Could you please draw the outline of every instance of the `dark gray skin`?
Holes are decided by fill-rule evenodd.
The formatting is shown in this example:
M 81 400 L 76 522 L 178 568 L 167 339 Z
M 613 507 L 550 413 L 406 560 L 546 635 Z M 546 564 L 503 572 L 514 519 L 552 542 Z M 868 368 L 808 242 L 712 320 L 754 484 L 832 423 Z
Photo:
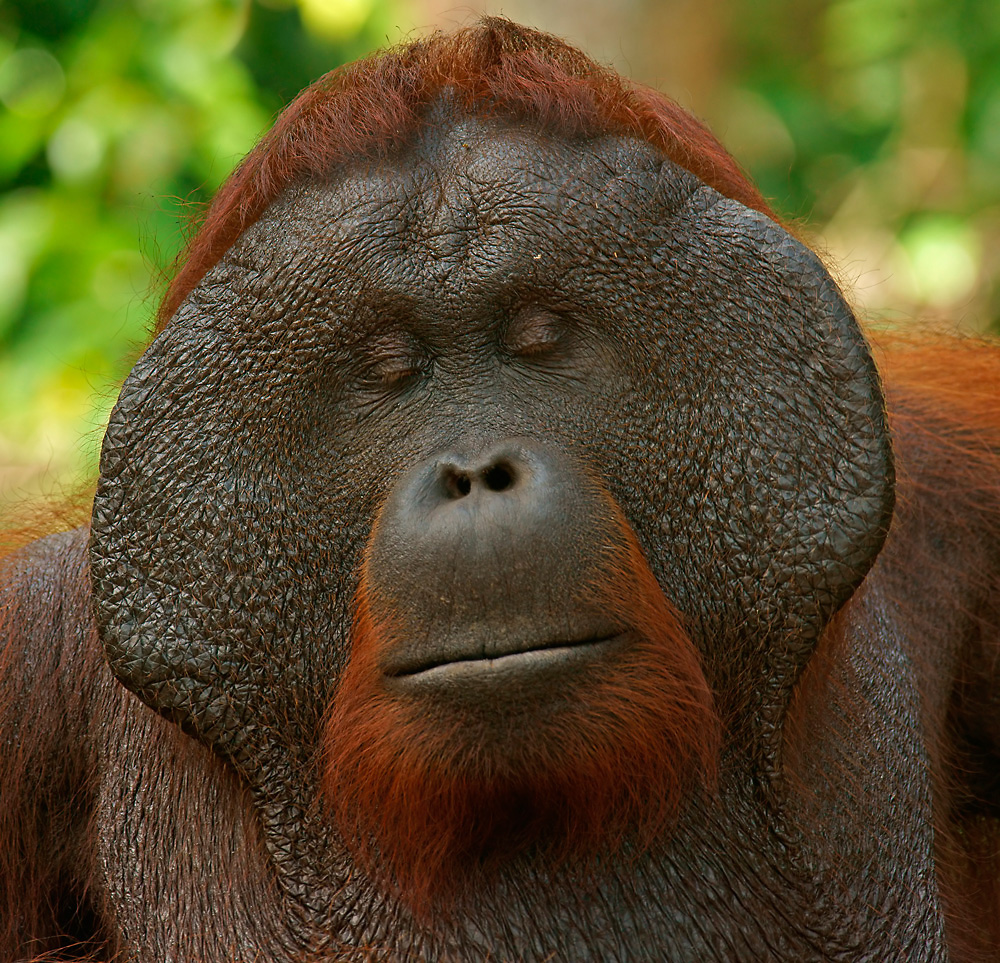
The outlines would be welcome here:
M 783 726 L 792 692 L 830 618 L 855 592 L 883 546 L 893 508 L 893 470 L 883 400 L 872 363 L 850 311 L 817 259 L 773 222 L 719 195 L 633 139 L 557 140 L 512 124 L 442 116 L 405 155 L 288 191 L 208 274 L 127 379 L 106 436 L 88 551 L 98 626 L 106 655 L 62 736 L 97 784 L 91 802 L 98 846 L 89 905 L 128 960 L 222 963 L 260 959 L 574 961 L 947 960 L 948 954 L 934 862 L 932 767 L 920 728 L 945 705 L 919 695 L 928 677 L 954 671 L 954 652 L 920 664 L 893 618 L 894 558 L 908 551 L 904 530 L 851 603 L 838 663 L 820 689 L 822 708 L 793 786 L 783 773 Z M 352 599 L 377 507 L 387 504 L 372 563 L 426 640 L 401 653 L 390 674 L 448 660 L 522 650 L 527 629 L 571 643 L 608 634 L 608 627 L 578 624 L 565 598 L 581 584 L 571 561 L 593 550 L 583 474 L 599 478 L 618 501 L 666 594 L 683 613 L 728 727 L 718 790 L 693 796 L 676 829 L 643 854 L 551 870 L 522 854 L 448 919 L 417 920 L 357 868 L 317 801 L 319 727 L 348 654 Z M 484 680 L 471 669 L 478 698 L 499 708 L 527 686 L 543 706 L 579 651 Z M 471 520 L 426 536 L 420 519 L 465 480 Z M 85 571 L 86 534 L 77 532 L 43 548 Z M 487 517 L 501 490 L 521 498 L 509 526 Z M 464 584 L 477 603 L 434 606 L 432 588 L 457 599 Z M 501 463 L 511 483 L 486 478 Z M 66 646 L 92 646 L 82 630 Z

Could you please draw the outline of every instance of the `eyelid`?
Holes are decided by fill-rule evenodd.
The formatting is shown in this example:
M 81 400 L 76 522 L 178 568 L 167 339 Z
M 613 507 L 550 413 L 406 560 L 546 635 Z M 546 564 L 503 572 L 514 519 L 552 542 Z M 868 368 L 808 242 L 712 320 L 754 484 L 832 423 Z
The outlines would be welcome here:
M 395 387 L 422 373 L 426 360 L 419 348 L 408 340 L 389 336 L 377 339 L 367 348 L 368 362 L 365 368 L 364 380 L 371 384 Z
M 558 345 L 564 338 L 565 331 L 559 315 L 533 308 L 522 312 L 512 321 L 505 335 L 505 345 L 510 352 L 518 356 L 528 356 L 544 354 Z
M 374 369 L 377 374 L 377 381 L 387 387 L 394 387 L 402 385 L 419 375 L 422 370 L 417 364 L 408 364 L 393 368 L 386 368 L 378 366 Z

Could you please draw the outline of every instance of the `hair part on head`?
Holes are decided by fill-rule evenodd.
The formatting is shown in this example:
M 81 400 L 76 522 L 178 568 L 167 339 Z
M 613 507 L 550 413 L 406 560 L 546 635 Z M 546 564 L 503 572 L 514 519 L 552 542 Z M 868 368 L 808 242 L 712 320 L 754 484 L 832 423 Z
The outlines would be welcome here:
M 558 38 L 489 16 L 476 25 L 382 51 L 328 73 L 299 94 L 218 191 L 199 230 L 180 259 L 181 265 L 159 309 L 157 331 L 164 327 L 184 299 L 246 229 L 252 225 L 285 189 L 306 179 L 329 177 L 336 166 L 364 156 L 384 156 L 403 147 L 412 137 L 432 102 L 447 89 L 462 109 L 474 115 L 497 115 L 525 121 L 559 136 L 631 135 L 647 142 L 720 193 L 773 217 L 765 200 L 721 144 L 699 121 L 662 93 L 627 81 Z

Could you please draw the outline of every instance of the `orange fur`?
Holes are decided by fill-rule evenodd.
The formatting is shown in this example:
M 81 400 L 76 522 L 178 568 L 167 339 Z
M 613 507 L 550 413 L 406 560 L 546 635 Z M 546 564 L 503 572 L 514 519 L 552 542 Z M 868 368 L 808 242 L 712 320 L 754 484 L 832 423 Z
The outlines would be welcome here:
M 595 857 L 629 845 L 641 850 L 668 827 L 699 781 L 706 789 L 713 783 L 719 742 L 719 724 L 697 654 L 653 576 L 630 529 L 618 512 L 619 543 L 611 549 L 592 598 L 580 601 L 627 619 L 634 633 L 627 652 L 614 661 L 590 666 L 546 716 L 524 726 L 524 707 L 512 703 L 509 713 L 498 718 L 495 704 L 480 719 L 474 711 L 458 713 L 388 693 L 376 667 L 376 653 L 393 639 L 392 617 L 371 594 L 369 575 L 362 573 L 350 659 L 325 725 L 325 792 L 339 828 L 360 862 L 419 911 L 448 904 L 476 877 L 488 876 L 513 856 L 532 848 L 553 863 Z
M 897 510 L 886 546 L 866 582 L 830 624 L 799 682 L 784 727 L 784 768 L 790 788 L 807 799 L 815 797 L 807 761 L 814 743 L 844 723 L 837 713 L 864 714 L 845 663 L 853 624 L 864 615 L 870 589 L 888 601 L 894 619 L 893 632 L 906 641 L 908 656 L 920 670 L 924 737 L 933 771 L 937 876 L 945 909 L 951 958 L 967 963 L 996 959 L 1000 934 L 1000 800 L 976 797 L 977 786 L 969 780 L 1000 751 L 1000 719 L 988 696 L 1000 687 L 1000 343 L 916 328 L 910 331 L 877 330 L 870 333 L 887 397 L 897 468 Z M 962 727 L 970 721 L 982 730 L 970 754 Z
M 505 861 L 533 850 L 554 863 L 645 845 L 665 831 L 701 785 L 712 787 L 721 729 L 696 652 L 619 513 L 616 541 L 588 601 L 628 619 L 636 637 L 627 657 L 592 672 L 552 714 L 525 731 L 515 705 L 496 733 L 486 720 L 450 715 L 387 693 L 375 665 L 379 648 L 394 641 L 393 613 L 377 598 L 363 569 L 350 657 L 324 724 L 323 790 L 337 824 L 360 861 L 418 909 L 461 899 L 463 883 L 497 872 Z M 287 187 L 360 157 L 396 150 L 418 130 L 433 99 L 450 89 L 469 110 L 518 118 L 556 136 L 635 134 L 721 193 L 770 214 L 766 203 L 710 133 L 662 95 L 627 83 L 557 40 L 493 19 L 481 26 L 378 55 L 330 74 L 299 96 L 219 193 L 162 305 L 159 327 L 229 247 Z M 957 681 L 977 680 L 988 693 L 1000 689 L 1000 566 L 989 555 L 1000 543 L 1000 347 L 979 340 L 877 333 L 899 468 L 899 508 L 886 553 L 869 578 L 888 580 L 901 634 L 914 641 L 914 657 L 932 665 L 937 647 L 955 647 L 958 676 L 924 672 L 925 736 L 935 768 L 958 770 L 963 762 L 949 716 Z M 93 636 L 87 575 L 50 559 L 26 575 L 15 557 L 0 572 L 0 739 L 0 954 L 42 953 L 65 914 L 58 902 L 79 899 L 100 870 L 90 864 L 99 826 L 77 832 L 77 850 L 53 841 L 53 830 L 78 818 L 92 783 L 88 728 L 101 724 L 85 703 L 96 679 L 108 674 Z M 1000 820 L 976 807 L 957 775 L 943 775 L 936 781 L 937 859 L 954 959 L 994 959 L 1000 940 Z M 794 776 L 810 740 L 836 731 L 824 711 L 832 689 L 850 707 L 851 690 L 834 679 L 854 606 L 865 605 L 863 591 L 834 620 L 800 681 L 789 717 L 786 761 Z M 920 598 L 933 594 L 943 610 L 976 605 L 977 636 L 969 646 L 920 614 Z M 949 533 L 960 550 L 944 557 L 925 534 L 931 528 Z M 1000 722 L 977 704 L 967 708 L 1000 737 Z

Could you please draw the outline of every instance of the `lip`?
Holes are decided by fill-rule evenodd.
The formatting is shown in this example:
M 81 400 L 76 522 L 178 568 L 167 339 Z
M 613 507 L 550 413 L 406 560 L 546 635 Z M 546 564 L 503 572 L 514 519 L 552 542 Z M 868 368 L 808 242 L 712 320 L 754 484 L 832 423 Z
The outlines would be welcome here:
M 569 641 L 557 640 L 528 646 L 486 656 L 479 653 L 427 659 L 418 665 L 401 667 L 384 673 L 389 679 L 405 684 L 424 684 L 451 683 L 463 680 L 483 680 L 508 678 L 517 675 L 531 674 L 549 669 L 561 668 L 591 660 L 602 655 L 624 636 L 621 632 Z

